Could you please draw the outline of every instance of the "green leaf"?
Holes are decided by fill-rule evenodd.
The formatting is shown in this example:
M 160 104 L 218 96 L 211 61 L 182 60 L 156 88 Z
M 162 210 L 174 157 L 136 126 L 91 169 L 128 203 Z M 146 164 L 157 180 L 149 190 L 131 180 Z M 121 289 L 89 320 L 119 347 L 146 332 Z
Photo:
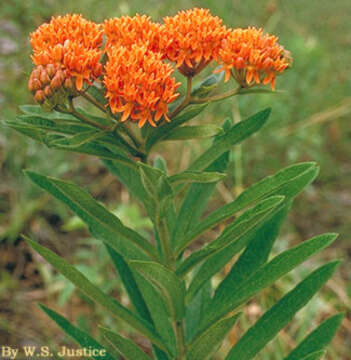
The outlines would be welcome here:
M 104 95 L 104 91 L 102 87 L 101 89 L 96 86 L 92 85 L 93 86 L 89 86 L 88 91 L 89 94 L 95 98 L 99 103 L 103 105 L 107 104 L 107 99 Z
M 212 355 L 216 348 L 224 339 L 224 338 L 234 325 L 238 318 L 241 314 L 240 313 L 228 318 L 224 319 L 216 323 L 210 327 L 198 338 L 189 346 L 187 359 L 192 360 L 203 360 L 207 359 Z
M 145 148 L 148 153 L 154 145 L 165 138 L 177 127 L 190 120 L 199 114 L 208 104 L 202 104 L 200 105 L 193 105 L 189 106 L 179 114 L 170 122 L 163 125 L 159 126 L 151 132 L 146 141 Z
M 134 163 L 129 159 L 125 156 L 120 153 L 116 153 L 116 151 L 111 151 L 104 146 L 101 145 L 96 142 L 87 143 L 74 147 L 64 145 L 69 143 L 66 138 L 61 137 L 60 139 L 56 137 L 57 142 L 53 145 L 53 144 L 49 142 L 55 149 L 80 153 L 96 156 L 101 159 L 108 160 L 112 160 L 120 166 L 125 166 L 129 168 L 133 167 Z
M 225 133 L 221 127 L 214 125 L 202 125 L 200 126 L 185 126 L 177 128 L 167 135 L 163 140 L 185 140 L 207 138 Z
M 227 175 L 222 173 L 216 172 L 210 172 L 190 171 L 186 171 L 174 175 L 169 177 L 168 176 L 168 181 L 172 184 L 188 182 L 193 183 L 208 183 L 217 182 L 224 179 Z
M 178 320 L 182 319 L 184 315 L 185 309 L 184 305 L 185 291 L 185 286 L 184 282 L 180 279 L 171 271 L 162 265 L 154 262 L 138 261 L 130 261 L 130 266 L 134 269 L 153 284 L 159 290 L 161 294 L 169 305 L 171 311 L 173 311 L 176 318 Z
M 186 342 L 189 343 L 197 332 L 197 328 L 200 323 L 200 321 L 204 316 L 206 309 L 209 304 L 211 300 L 211 295 L 212 289 L 211 282 L 207 281 L 201 288 L 196 295 L 192 300 L 186 307 L 185 322 L 186 338 Z
M 302 189 L 313 181 L 317 175 L 319 170 L 315 163 L 311 162 L 306 163 L 302 163 L 287 167 L 272 176 L 267 177 L 255 184 L 251 186 L 242 193 L 232 202 L 221 207 L 210 214 L 193 229 L 187 234 L 184 240 L 187 243 L 196 239 L 203 233 L 219 224 L 232 216 L 237 212 L 242 210 L 251 204 L 267 196 L 276 195 L 286 196 L 286 201 L 296 196 Z
M 243 253 L 236 262 L 229 273 L 219 285 L 216 290 L 215 297 L 221 297 L 221 291 L 227 291 L 236 284 L 242 283 L 262 265 L 266 263 L 274 242 L 278 235 L 283 222 L 292 204 L 289 203 L 281 206 L 279 212 L 275 211 L 273 216 L 260 227 L 252 236 L 252 240 Z
M 54 120 L 42 117 L 31 115 L 20 115 L 16 117 L 16 121 L 5 121 L 10 126 L 21 126 L 25 128 L 32 129 L 36 129 L 64 134 L 71 135 L 93 129 L 90 125 L 76 122 L 71 120 Z
M 164 298 L 159 295 L 159 290 L 155 288 L 152 284 L 141 275 L 137 272 L 135 272 L 135 279 L 149 310 L 155 327 L 157 331 L 160 335 L 164 342 L 166 346 L 170 349 L 172 353 L 176 353 L 176 344 L 175 335 L 172 326 L 170 322 L 170 316 L 167 302 L 166 304 Z
M 70 149 L 79 147 L 87 143 L 89 143 L 101 137 L 106 135 L 106 132 L 99 130 L 89 130 L 77 134 L 69 138 L 68 137 L 64 137 L 51 142 L 49 146 L 55 147 L 57 145 L 61 147 L 62 148 Z
M 208 308 L 208 314 L 202 325 L 205 328 L 208 324 L 218 320 L 232 311 L 240 305 L 248 300 L 257 293 L 273 283 L 281 277 L 286 274 L 313 255 L 331 244 L 336 238 L 338 234 L 328 233 L 313 238 L 280 254 L 275 257 L 269 262 L 261 267 L 249 277 L 246 281 L 221 292 L 221 297 L 217 296 L 212 302 Z
M 188 169 L 192 171 L 197 170 L 203 170 L 224 153 L 230 149 L 234 145 L 242 141 L 251 135 L 259 130 L 264 124 L 270 115 L 271 109 L 266 109 L 236 124 L 228 131 L 214 144 L 206 151 L 196 160 L 192 163 Z
M 137 284 L 133 274 L 128 264 L 120 254 L 119 254 L 108 245 L 106 243 L 106 248 L 119 275 L 133 305 L 135 309 L 141 317 L 147 321 L 152 324 L 152 320 L 149 311 L 140 291 Z
M 50 250 L 27 238 L 25 238 L 28 244 L 65 277 L 69 280 L 81 291 L 89 298 L 105 308 L 107 310 L 115 317 L 124 321 L 137 331 L 148 338 L 156 345 L 165 350 L 163 343 L 151 325 L 138 316 L 134 314 L 115 300 L 102 292 L 101 290 L 92 283 L 80 272 L 73 266 Z
M 304 359 L 298 359 L 301 360 L 319 360 L 323 358 L 326 353 L 326 351 L 322 350 L 323 351 L 318 351 L 310 354 L 303 358 Z
M 212 92 L 218 87 L 219 83 L 223 80 L 224 76 L 224 72 L 222 70 L 221 72 L 214 74 L 212 74 L 206 78 L 198 84 L 195 85 L 192 90 L 191 95 L 193 97 L 202 98 L 209 95 Z
M 67 120 L 76 122 L 80 121 L 74 116 L 70 114 L 57 112 L 58 111 L 52 111 L 48 112 L 43 110 L 40 105 L 23 105 L 19 107 L 21 111 L 25 114 L 36 116 L 38 116 L 42 118 L 54 120 Z
M 229 256 L 231 258 L 243 248 L 247 245 L 247 237 L 244 236 L 251 231 L 256 231 L 258 226 L 282 203 L 285 197 L 275 196 L 263 200 L 254 207 L 248 210 L 244 213 L 224 230 L 220 236 L 215 240 L 211 242 L 200 250 L 192 253 L 177 269 L 177 275 L 182 276 L 185 274 L 200 261 L 208 258 L 194 278 L 189 287 L 188 295 L 188 299 L 192 297 L 199 290 L 203 283 L 222 268 L 229 260 Z M 228 256 L 221 256 L 224 251 Z
M 333 274 L 340 261 L 334 261 L 320 267 L 313 272 L 282 298 L 255 323 L 240 339 L 230 351 L 225 360 L 237 360 L 235 359 L 249 360 L 253 359 L 262 348 L 274 338 L 280 330 L 286 326 L 292 319 L 295 314 L 303 307 Z
M 165 173 L 162 171 L 142 163 L 138 163 L 141 181 L 147 195 L 144 201 L 145 206 L 149 216 L 156 225 L 158 220 L 164 217 L 169 213 L 169 208 L 172 207 L 172 200 L 174 196 L 174 193 Z
M 7 123 L 8 126 L 16 131 L 29 137 L 34 140 L 39 142 L 43 142 L 43 138 L 45 137 L 45 133 L 43 131 L 33 128 L 25 126 L 19 126 L 15 124 L 11 124 Z
M 88 226 L 93 236 L 105 242 L 121 255 L 129 259 L 145 259 L 149 256 L 153 258 L 157 257 L 155 248 L 145 239 L 135 231 L 123 225 L 121 221 L 115 215 L 108 211 L 96 201 L 84 190 L 72 183 L 41 175 L 30 171 L 26 171 L 27 176 L 36 184 L 70 207 L 70 209 L 78 215 Z
M 99 327 L 104 337 L 111 345 L 113 347 L 122 355 L 124 359 L 129 360 L 150 360 L 152 359 L 133 342 L 113 332 L 108 329 L 101 327 Z
M 40 308 L 59 326 L 62 330 L 82 347 L 89 348 L 89 347 L 98 350 L 105 350 L 103 346 L 101 345 L 87 333 L 83 331 L 77 327 L 73 325 L 61 315 L 54 311 L 39 303 Z M 105 356 L 93 356 L 94 359 L 99 360 L 116 360 L 116 357 L 111 356 L 107 351 Z
M 158 169 L 162 171 L 166 174 L 168 173 L 167 166 L 167 164 L 165 160 L 162 156 L 158 155 L 155 157 L 154 164 L 154 168 Z
M 182 239 L 187 232 L 197 224 L 215 188 L 216 183 L 203 184 L 195 183 L 190 186 L 185 196 L 180 208 L 172 236 L 172 246 L 176 243 L 178 239 Z M 204 171 L 225 172 L 229 159 L 229 152 L 225 152 Z M 231 123 L 230 119 L 226 119 L 223 125 L 223 129 L 226 130 L 231 127 Z M 218 140 L 218 137 L 215 137 L 214 142 Z
M 128 166 L 115 161 L 104 160 L 103 162 L 112 174 L 116 176 L 119 180 L 130 192 L 134 196 L 143 203 L 143 202 L 146 197 L 146 193 L 142 184 L 140 177 L 139 170 L 137 166 L 133 167 Z
M 284 359 L 286 360 L 299 360 L 303 358 L 313 352 L 313 353 L 322 351 L 332 340 L 344 317 L 344 313 L 340 313 L 330 317 L 324 321 L 314 330 L 310 334 L 306 336 L 300 344 Z

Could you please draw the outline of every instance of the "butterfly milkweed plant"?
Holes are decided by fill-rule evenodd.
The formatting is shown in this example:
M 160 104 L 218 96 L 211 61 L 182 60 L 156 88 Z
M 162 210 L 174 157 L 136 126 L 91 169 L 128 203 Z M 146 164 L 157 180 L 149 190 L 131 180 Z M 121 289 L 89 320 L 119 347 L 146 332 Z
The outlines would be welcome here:
M 90 354 L 93 359 L 164 360 L 201 360 L 206 359 L 249 360 L 268 351 L 266 347 L 333 275 L 340 261 L 331 261 L 313 270 L 260 317 L 247 331 L 233 330 L 242 312 L 251 300 L 278 280 L 331 244 L 337 238 L 335 233 L 318 235 L 276 255 L 269 256 L 283 222 L 296 196 L 316 178 L 319 168 L 313 161 L 294 164 L 251 185 L 232 201 L 214 210 L 208 204 L 217 184 L 225 179 L 229 153 L 234 147 L 258 132 L 268 120 L 271 109 L 262 109 L 246 119 L 233 124 L 230 119 L 224 119 L 221 127 L 213 124 L 188 125 L 195 116 L 198 124 L 208 104 L 232 97 L 274 92 L 277 77 L 282 75 L 292 64 L 291 55 L 278 41 L 277 37 L 254 27 L 232 29 L 223 25 L 222 20 L 205 9 L 194 8 L 163 19 L 162 23 L 153 22 L 147 15 L 126 16 L 104 20 L 103 24 L 94 23 L 77 14 L 54 17 L 30 34 L 33 66 L 27 86 L 38 104 L 21 106 L 23 114 L 7 125 L 53 149 L 86 154 L 100 158 L 107 168 L 141 204 L 153 225 L 153 233 L 141 234 L 122 223 L 118 217 L 76 184 L 30 171 L 25 172 L 31 181 L 63 203 L 86 223 L 92 236 L 103 242 L 129 299 L 128 307 L 105 293 L 69 262 L 36 241 L 26 238 L 29 245 L 78 289 L 120 323 L 119 328 L 127 327 L 128 331 L 121 334 L 103 324 L 94 330 L 95 338 L 46 306 L 40 305 L 42 309 L 62 330 L 83 348 L 99 350 Z M 285 360 L 313 360 L 322 358 L 344 315 L 336 313 L 314 329 L 286 356 Z M 201 147 L 207 149 L 198 157 L 191 160 L 183 172 L 168 174 L 166 161 L 152 152 L 161 142 L 165 151 L 169 141 L 204 140 L 212 137 Z

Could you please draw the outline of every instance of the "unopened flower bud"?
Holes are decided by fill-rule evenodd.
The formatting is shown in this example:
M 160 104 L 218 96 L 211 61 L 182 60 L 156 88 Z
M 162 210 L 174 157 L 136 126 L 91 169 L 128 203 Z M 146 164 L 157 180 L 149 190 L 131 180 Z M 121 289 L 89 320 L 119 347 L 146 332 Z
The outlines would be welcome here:
M 35 93 L 37 90 L 41 89 L 41 85 L 40 81 L 36 78 L 35 77 L 31 77 L 29 80 L 28 85 L 28 89 L 33 93 Z
M 48 85 L 44 88 L 44 93 L 47 98 L 49 98 L 53 95 L 53 91 L 51 87 Z
M 46 66 L 46 70 L 49 77 L 51 79 L 55 76 L 57 69 L 54 64 L 49 64 Z
M 67 78 L 66 78 L 64 82 L 64 88 L 67 90 L 71 91 L 75 91 L 76 89 L 71 77 Z
M 40 82 L 41 80 L 42 85 L 46 85 L 50 83 L 50 79 L 46 70 L 44 69 L 45 70 L 41 71 L 40 78 Z
M 44 92 L 45 91 L 39 90 L 35 93 L 34 98 L 39 104 L 42 104 L 45 100 L 46 98 Z
M 39 80 L 41 72 L 39 68 L 39 66 L 35 68 L 34 69 L 31 74 L 31 78 L 35 78 Z
M 64 80 L 64 76 L 62 71 L 59 70 L 53 78 L 50 83 L 51 88 L 54 90 L 55 90 L 59 89 L 62 85 Z

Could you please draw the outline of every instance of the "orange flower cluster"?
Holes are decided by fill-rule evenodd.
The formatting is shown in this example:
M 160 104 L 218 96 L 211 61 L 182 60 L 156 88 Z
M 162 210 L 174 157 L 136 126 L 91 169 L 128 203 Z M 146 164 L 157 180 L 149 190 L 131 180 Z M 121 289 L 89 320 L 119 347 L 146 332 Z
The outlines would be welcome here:
M 172 76 L 173 67 L 164 60 L 173 61 L 180 72 L 187 77 L 193 77 L 214 60 L 222 66 L 217 72 L 225 71 L 225 82 L 232 75 L 241 86 L 251 86 L 256 83 L 270 84 L 274 90 L 276 76 L 284 71 L 291 63 L 288 52 L 279 44 L 277 37 L 262 33 L 261 29 L 252 28 L 244 29 L 229 29 L 224 26 L 221 19 L 212 15 L 208 9 L 195 8 L 181 12 L 172 17 L 165 17 L 163 24 L 154 23 L 147 15 L 126 16 L 106 20 L 102 26 L 86 20 L 80 15 L 69 15 L 52 18 L 49 23 L 41 25 L 31 36 L 31 44 L 33 48 L 32 58 L 35 65 L 40 66 L 46 71 L 48 65 L 53 65 L 59 69 L 70 82 L 74 84 L 71 94 L 77 94 L 76 89 L 81 90 L 85 81 L 89 85 L 100 76 L 104 74 L 104 83 L 111 110 L 115 113 L 123 113 L 122 122 L 128 118 L 142 126 L 147 122 L 155 126 L 162 116 L 167 120 L 168 105 L 178 97 L 176 90 L 179 85 Z M 48 98 L 52 83 L 40 82 L 44 86 L 38 87 L 37 72 L 31 78 L 29 86 L 41 101 L 44 95 Z M 107 63 L 104 70 L 100 60 L 104 51 L 107 55 Z M 104 33 L 106 38 L 105 48 L 101 50 Z
M 107 91 L 106 96 L 109 100 L 110 107 L 113 113 L 123 113 L 121 121 L 126 121 L 129 117 L 141 127 L 147 122 L 153 126 L 156 126 L 155 122 L 158 122 L 163 115 L 167 121 L 168 104 L 174 101 L 179 94 L 174 93 L 180 84 L 171 76 L 174 70 L 171 65 L 163 62 L 161 53 L 150 52 L 145 45 L 134 44 L 129 48 L 122 46 L 111 48 L 109 52 L 109 57 L 105 67 L 106 72 L 104 82 Z
M 100 25 L 94 23 L 84 19 L 81 15 L 66 15 L 52 18 L 50 22 L 42 25 L 34 32 L 30 35 L 30 40 L 33 50 L 32 60 L 36 66 L 40 65 L 45 66 L 49 64 L 60 64 L 64 69 L 68 71 L 68 74 L 76 79 L 76 86 L 79 91 L 83 86 L 83 81 L 90 82 L 102 74 L 102 66 L 99 62 L 102 52 L 99 48 L 102 43 L 103 32 Z
M 176 63 L 177 68 L 186 76 L 194 76 L 213 60 L 217 59 L 224 40 L 227 35 L 227 31 L 226 27 L 222 25 L 222 20 L 216 16 L 212 16 L 208 9 L 202 9 L 196 8 L 185 11 L 182 11 L 173 17 L 165 17 L 160 46 L 161 50 L 168 59 Z
M 223 67 L 219 71 L 225 70 L 226 74 L 225 81 L 229 80 L 230 75 L 234 76 L 238 83 L 246 86 L 252 84 L 253 81 L 258 84 L 262 83 L 267 85 L 269 82 L 274 90 L 276 75 L 281 73 L 290 66 L 291 60 L 288 52 L 282 46 L 278 44 L 278 37 L 263 33 L 262 29 L 251 28 L 245 29 L 238 28 L 231 31 L 224 41 L 222 49 L 219 52 L 219 57 Z
M 130 47 L 136 43 L 147 46 L 150 51 L 158 52 L 161 33 L 161 25 L 151 21 L 150 17 L 143 15 L 141 16 L 138 14 L 133 17 L 126 16 L 110 19 L 105 21 L 103 26 L 106 37 L 106 42 L 105 49 L 107 52 L 112 48 L 118 46 L 123 46 Z

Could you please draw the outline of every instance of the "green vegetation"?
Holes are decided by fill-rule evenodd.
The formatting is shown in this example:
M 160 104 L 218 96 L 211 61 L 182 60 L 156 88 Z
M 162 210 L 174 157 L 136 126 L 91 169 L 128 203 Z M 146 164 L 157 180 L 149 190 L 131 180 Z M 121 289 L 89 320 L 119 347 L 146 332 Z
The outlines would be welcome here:
M 72 344 L 68 338 L 63 338 L 55 326 L 48 323 L 35 304 L 38 300 L 75 321 L 81 329 L 88 332 L 93 328 L 92 308 L 97 314 L 95 321 L 115 325 L 114 321 L 93 304 L 83 305 L 81 299 L 86 298 L 25 246 L 19 235 L 25 233 L 43 241 L 70 262 L 74 262 L 85 276 L 107 293 L 115 295 L 122 302 L 127 300 L 121 297 L 121 284 L 115 282 L 105 248 L 96 241 L 89 238 L 83 223 L 69 214 L 64 207 L 32 185 L 22 173 L 23 168 L 61 178 L 68 178 L 88 188 L 95 198 L 103 200 L 130 227 L 142 234 L 150 228 L 150 224 L 121 184 L 106 171 L 105 165 L 92 157 L 55 151 L 33 142 L 2 125 L 4 120 L 12 119 L 19 111 L 19 105 L 33 102 L 26 84 L 31 68 L 28 34 L 52 15 L 77 12 L 92 20 L 101 21 L 105 18 L 126 14 L 147 13 L 155 20 L 160 20 L 163 16 L 191 6 L 207 7 L 231 26 L 262 26 L 266 31 L 278 34 L 283 45 L 291 51 L 294 61 L 293 68 L 277 81 L 277 94 L 263 94 L 210 104 L 205 121 L 219 127 L 228 116 L 235 122 L 252 114 L 252 109 L 262 109 L 273 104 L 270 124 L 264 128 L 259 137 L 250 140 L 231 153 L 230 160 L 230 177 L 216 189 L 214 205 L 221 205 L 232 202 L 236 195 L 260 179 L 292 163 L 303 161 L 317 161 L 321 167 L 320 175 L 301 197 L 297 199 L 285 225 L 284 237 L 277 241 L 272 252 L 277 253 L 316 234 L 332 230 L 340 233 L 338 240 L 313 262 L 315 268 L 329 258 L 343 258 L 344 262 L 317 299 L 313 299 L 288 328 L 283 330 L 277 339 L 269 345 L 270 354 L 257 356 L 261 360 L 279 360 L 305 338 L 312 326 L 333 313 L 335 308 L 348 313 L 327 355 L 330 360 L 348 359 L 351 345 L 347 335 L 351 330 L 350 311 L 351 307 L 350 260 L 350 227 L 351 181 L 350 154 L 351 73 L 346 70 L 351 61 L 349 0 L 327 1 L 248 0 L 156 1 L 117 1 L 79 0 L 75 1 L 23 0 L 1 1 L 0 8 L 0 250 L 0 302 L 3 312 L 0 319 L 0 337 L 5 343 L 16 345 L 22 340 L 54 345 L 63 343 Z M 307 274 L 307 267 L 301 266 L 252 303 L 238 321 L 241 330 L 247 329 L 269 308 Z M 170 142 L 155 149 L 167 160 L 172 173 L 181 171 L 202 149 L 189 142 L 184 146 Z M 231 333 L 229 338 L 232 345 L 236 340 L 236 333 Z M 245 339 L 236 350 L 245 349 Z M 319 355 L 320 348 L 316 347 L 316 359 Z M 258 325 L 256 331 L 262 331 Z

